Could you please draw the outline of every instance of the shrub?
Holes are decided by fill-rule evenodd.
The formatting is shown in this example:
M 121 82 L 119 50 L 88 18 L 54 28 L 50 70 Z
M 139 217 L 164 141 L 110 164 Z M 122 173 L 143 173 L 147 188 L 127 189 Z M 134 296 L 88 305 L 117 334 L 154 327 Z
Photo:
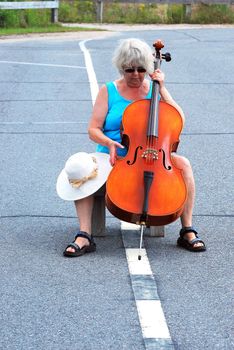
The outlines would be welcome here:
M 96 10 L 95 3 L 94 1 L 78 0 L 74 0 L 66 1 L 68 0 L 63 0 L 60 2 L 59 15 L 59 21 L 66 23 L 67 22 L 95 22 L 96 20 Z
M 174 24 L 179 23 L 183 23 L 185 20 L 185 6 L 183 5 L 169 5 L 167 11 L 167 23 Z
M 19 11 L 9 10 L 0 10 L 0 27 L 8 28 L 11 27 L 20 27 L 21 23 L 21 16 L 19 16 Z
M 191 17 L 191 23 L 199 23 L 203 24 L 214 23 L 218 24 L 229 23 L 234 23 L 234 14 L 233 7 L 225 5 L 211 5 L 202 4 L 195 6 Z
M 33 27 L 46 26 L 50 23 L 51 19 L 51 12 L 50 10 L 40 9 L 35 11 L 34 9 L 29 9 L 28 11 L 27 9 L 25 14 L 27 25 Z
M 0 10 L 0 27 L 3 28 L 25 28 L 29 26 L 33 27 L 46 26 L 50 23 L 50 10 L 40 9 L 37 10 L 33 9 L 29 9 L 27 10 Z
M 214 23 L 234 23 L 234 7 L 226 5 L 208 5 L 202 4 L 196 5 L 192 5 L 192 11 L 191 18 L 186 18 L 185 13 L 185 5 L 178 4 L 166 5 L 151 3 L 146 4 L 142 3 L 121 3 L 117 1 L 109 3 L 105 1 L 104 5 L 103 16 L 103 22 L 110 23 L 127 23 L 131 24 L 138 23 L 150 24 L 163 23 L 199 23 L 203 24 Z M 31 27 L 48 26 L 50 22 L 50 18 L 51 10 L 39 9 L 32 9 L 28 10 L 0 10 L 0 27 L 4 28 L 15 28 L 31 26 Z M 85 22 L 89 23 L 96 22 L 96 3 L 92 0 L 60 0 L 59 21 L 64 22 Z

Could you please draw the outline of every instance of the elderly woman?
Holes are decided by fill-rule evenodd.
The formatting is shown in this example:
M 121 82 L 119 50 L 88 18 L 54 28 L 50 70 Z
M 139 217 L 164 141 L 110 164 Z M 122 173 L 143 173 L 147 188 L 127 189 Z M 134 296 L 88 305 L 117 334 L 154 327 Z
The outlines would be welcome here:
M 120 77 L 113 82 L 109 82 L 100 88 L 93 110 L 88 130 L 90 139 L 98 144 L 97 151 L 100 152 L 109 153 L 111 166 L 114 166 L 116 158 L 125 156 L 127 151 L 121 144 L 120 126 L 124 111 L 127 106 L 134 101 L 141 99 L 151 99 L 152 85 L 151 79 L 159 82 L 160 89 L 159 90 L 161 100 L 173 105 L 183 116 L 183 112 L 173 99 L 164 84 L 164 73 L 158 69 L 154 71 L 153 57 L 151 49 L 146 43 L 140 40 L 132 39 L 123 40 L 115 52 L 113 59 L 114 64 L 120 73 Z M 182 227 L 180 231 L 180 236 L 177 241 L 178 245 L 191 251 L 198 252 L 206 250 L 204 242 L 198 238 L 196 230 L 192 226 L 192 216 L 194 204 L 195 191 L 195 187 L 192 169 L 190 163 L 186 158 L 173 153 L 172 156 L 173 162 L 176 167 L 182 170 L 188 193 L 187 198 L 181 218 Z M 95 244 L 91 235 L 91 219 L 93 203 L 93 195 L 74 202 L 76 209 L 80 224 L 80 230 L 85 233 L 88 237 L 78 235 L 74 241 L 75 245 L 69 245 L 65 250 L 64 255 L 69 256 L 79 256 L 88 251 L 94 251 Z M 151 78 L 147 80 L 147 74 Z

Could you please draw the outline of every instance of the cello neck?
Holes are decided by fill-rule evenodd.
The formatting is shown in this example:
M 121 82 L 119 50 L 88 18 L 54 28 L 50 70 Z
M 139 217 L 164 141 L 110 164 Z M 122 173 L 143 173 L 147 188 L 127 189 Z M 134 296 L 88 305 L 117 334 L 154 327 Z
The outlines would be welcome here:
M 158 137 L 158 119 L 159 97 L 159 82 L 155 80 L 153 80 L 152 87 L 152 95 L 150 105 L 149 119 L 148 123 L 147 136 L 148 138 L 153 137 Z M 160 51 L 164 46 L 163 42 L 161 40 L 157 40 L 153 45 L 155 49 L 155 53 L 154 70 L 160 69 L 161 65 L 161 60 L 164 59 L 167 61 L 171 61 L 171 57 L 169 53 L 163 54 L 161 55 Z
M 155 80 L 153 80 L 152 85 L 152 94 L 150 104 L 149 120 L 148 124 L 147 137 L 153 137 L 151 136 L 158 137 L 158 116 L 159 96 L 159 82 Z M 156 62 L 154 63 L 155 69 L 157 69 L 160 67 L 160 63 Z

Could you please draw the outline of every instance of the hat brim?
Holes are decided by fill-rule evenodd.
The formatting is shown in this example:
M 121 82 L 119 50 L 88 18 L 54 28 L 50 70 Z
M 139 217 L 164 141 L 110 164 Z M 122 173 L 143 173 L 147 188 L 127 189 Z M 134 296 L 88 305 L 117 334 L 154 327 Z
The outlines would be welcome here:
M 71 201 L 78 200 L 89 196 L 96 192 L 105 183 L 110 172 L 112 168 L 109 159 L 109 154 L 97 152 L 95 153 L 91 153 L 90 155 L 95 157 L 97 161 L 98 169 L 97 175 L 95 178 L 91 179 L 84 183 L 78 188 L 74 188 L 69 182 L 64 168 L 59 175 L 57 180 L 56 189 L 58 196 L 64 200 Z

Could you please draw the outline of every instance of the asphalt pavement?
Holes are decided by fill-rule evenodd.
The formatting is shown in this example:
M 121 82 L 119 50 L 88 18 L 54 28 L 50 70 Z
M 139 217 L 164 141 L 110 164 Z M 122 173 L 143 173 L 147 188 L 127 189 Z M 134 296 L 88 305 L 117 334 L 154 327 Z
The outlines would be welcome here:
M 60 35 L 51 37 L 43 36 L 0 41 L 0 145 L 1 235 L 0 272 L 1 276 L 0 295 L 0 349 L 9 350 L 47 349 L 52 350 L 69 349 L 140 350 L 145 348 L 140 327 L 118 220 L 107 213 L 107 237 L 96 238 L 97 252 L 78 259 L 65 259 L 62 255 L 63 249 L 73 238 L 78 226 L 73 205 L 58 198 L 55 190 L 56 178 L 70 155 L 79 151 L 94 151 L 95 145 L 88 139 L 87 126 L 92 108 L 90 89 L 84 58 L 79 46 L 80 40 L 87 39 L 86 46 L 90 53 L 99 85 L 116 78 L 118 74 L 111 64 L 111 57 L 119 39 L 134 37 L 146 40 L 150 45 L 158 38 L 164 39 L 165 50 L 172 54 L 172 62 L 163 64 L 168 89 L 185 112 L 186 124 L 182 134 L 179 152 L 189 158 L 193 166 L 197 192 L 194 213 L 194 225 L 208 246 L 207 252 L 195 254 L 180 249 L 175 245 L 180 226 L 178 221 L 166 227 L 166 234 L 164 238 L 145 237 L 145 245 L 166 319 L 175 348 L 181 350 L 230 350 L 234 348 L 233 255 L 233 137 L 234 133 L 233 112 L 234 80 L 233 76 L 234 28 L 230 27 L 185 27 L 181 28 L 171 26 L 167 28 L 149 27 L 124 28 L 108 33 Z

